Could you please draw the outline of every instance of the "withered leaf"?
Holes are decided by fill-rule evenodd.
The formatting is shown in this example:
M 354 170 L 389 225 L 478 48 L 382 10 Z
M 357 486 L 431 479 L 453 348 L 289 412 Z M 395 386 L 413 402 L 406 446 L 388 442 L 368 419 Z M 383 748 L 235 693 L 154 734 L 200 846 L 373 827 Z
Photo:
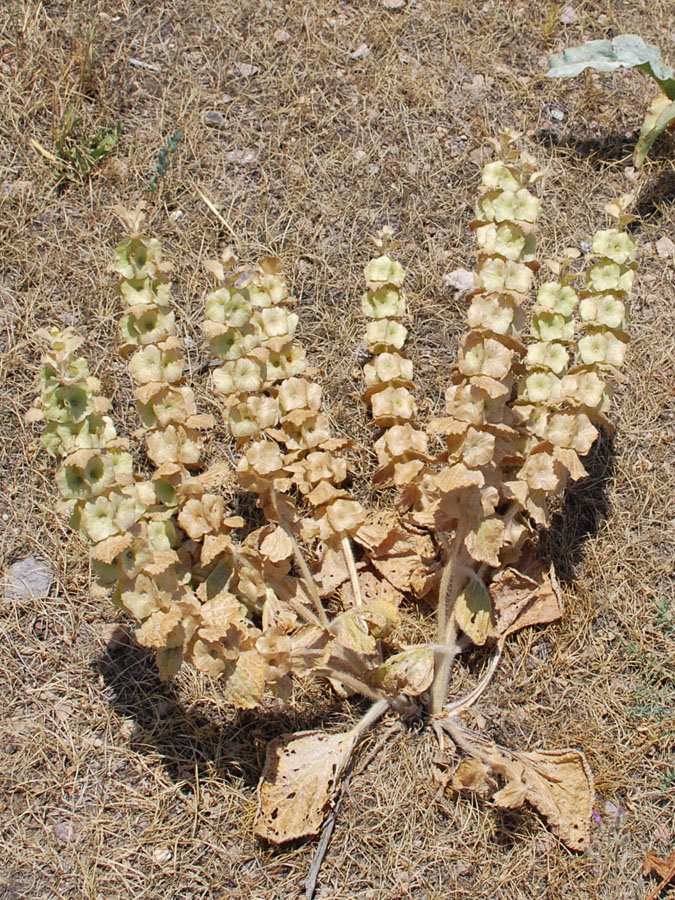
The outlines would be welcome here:
M 108 564 L 111 564 L 118 554 L 131 545 L 132 539 L 130 533 L 125 533 L 112 536 L 93 546 L 90 551 L 90 555 L 92 559 Z
M 552 563 L 547 569 L 545 563 L 539 560 L 531 560 L 527 565 L 528 574 L 508 566 L 494 578 L 489 589 L 495 615 L 495 633 L 499 636 L 505 636 L 528 626 L 550 623 L 559 619 L 562 615 L 563 607 L 562 597 Z
M 163 551 L 156 551 L 150 561 L 144 565 L 144 571 L 149 575 L 153 577 L 157 576 L 163 573 L 179 560 L 178 555 L 175 550 L 167 550 Z
M 552 751 L 545 750 L 528 752 L 511 751 L 472 734 L 464 747 L 477 757 L 471 761 L 472 768 L 457 772 L 460 789 L 482 790 L 489 774 L 498 775 L 506 780 L 506 785 L 493 795 L 494 804 L 506 808 L 520 808 L 526 800 L 544 816 L 553 831 L 571 849 L 582 851 L 588 846 L 590 818 L 593 806 L 594 792 L 592 775 L 582 752 L 569 748 Z M 485 778 L 481 780 L 478 762 L 486 768 Z M 463 728 L 457 734 L 463 746 Z
M 527 787 L 526 798 L 547 820 L 552 829 L 566 845 L 575 850 L 585 850 L 589 840 L 589 823 L 593 805 L 594 791 L 592 774 L 584 756 L 580 751 L 568 748 L 556 751 L 534 751 L 514 754 L 526 766 L 523 780 Z
M 491 566 L 499 566 L 499 552 L 503 544 L 504 524 L 500 518 L 485 518 L 475 527 L 469 531 L 464 541 L 466 549 L 474 560 L 486 563 Z
M 434 584 L 437 574 L 432 564 L 437 554 L 430 535 L 408 532 L 398 523 L 393 512 L 389 521 L 362 526 L 355 535 L 355 540 L 368 551 L 368 556 L 372 565 L 390 584 L 403 593 L 411 592 L 420 598 L 428 593 Z
M 331 595 L 338 587 L 349 579 L 349 572 L 346 566 L 343 553 L 330 547 L 326 547 L 320 562 L 319 569 L 315 574 L 315 580 L 319 588 L 320 597 L 326 597 Z
M 484 785 L 489 772 L 489 768 L 479 760 L 474 758 L 467 758 L 460 762 L 452 776 L 452 787 L 454 791 L 469 790 L 477 791 Z
M 666 858 L 661 858 L 651 851 L 648 851 L 645 856 L 643 867 L 643 873 L 644 877 L 654 874 L 658 875 L 662 880 L 661 882 L 648 897 L 647 900 L 654 900 L 663 889 L 675 880 L 675 850 Z
M 434 669 L 433 651 L 428 646 L 420 646 L 391 656 L 387 661 L 376 669 L 371 676 L 372 681 L 390 695 L 404 694 L 411 696 L 417 696 L 429 688 L 433 679 Z
M 232 671 L 225 682 L 225 694 L 228 700 L 239 709 L 252 709 L 260 705 L 265 685 L 265 676 L 268 662 L 255 650 L 247 650 L 240 654 Z
M 293 544 L 290 538 L 282 527 L 278 526 L 265 536 L 260 545 L 260 550 L 267 559 L 274 563 L 282 561 L 289 558 L 293 553 Z
M 329 734 L 319 731 L 309 731 L 292 735 L 285 735 L 275 740 L 268 746 L 265 764 L 258 789 L 258 806 L 255 825 L 256 837 L 278 844 L 317 834 L 338 793 L 341 776 L 347 765 L 358 738 L 357 733 Z
M 203 541 L 200 559 L 202 566 L 207 566 L 218 556 L 224 552 L 232 550 L 232 542 L 230 536 L 226 534 L 219 534 L 215 535 L 205 535 Z
M 492 607 L 489 594 L 483 583 L 473 577 L 457 598 L 454 609 L 454 615 L 457 623 L 464 633 L 478 646 L 482 646 L 492 631 L 491 620 Z

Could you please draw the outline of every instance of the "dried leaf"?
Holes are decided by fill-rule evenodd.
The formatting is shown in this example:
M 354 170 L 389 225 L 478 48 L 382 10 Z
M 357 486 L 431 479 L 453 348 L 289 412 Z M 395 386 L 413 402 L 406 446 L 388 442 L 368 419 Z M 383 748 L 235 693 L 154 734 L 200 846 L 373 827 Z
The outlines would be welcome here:
M 658 875 L 662 880 L 655 890 L 650 894 L 647 900 L 654 900 L 662 890 L 665 887 L 675 880 L 675 850 L 666 858 L 661 858 L 651 851 L 648 851 L 645 856 L 643 867 L 643 873 L 644 877 L 654 874 Z
M 527 787 L 526 798 L 547 820 L 552 829 L 566 845 L 576 850 L 585 850 L 589 840 L 589 823 L 593 805 L 594 793 L 592 774 L 583 754 L 572 748 L 556 751 L 537 751 L 514 754 L 525 766 L 524 781 Z
M 314 578 L 318 586 L 321 597 L 328 597 L 341 585 L 349 580 L 349 573 L 345 562 L 343 552 L 327 547 L 321 559 L 319 570 L 315 573 Z
M 289 558 L 293 553 L 293 543 L 282 527 L 278 526 L 264 538 L 260 546 L 261 551 L 267 559 L 274 563 L 280 562 Z
M 588 846 L 591 815 L 594 797 L 593 779 L 585 757 L 576 749 L 524 752 L 510 751 L 463 729 L 456 729 L 450 734 L 456 734 L 463 748 L 472 753 L 476 758 L 467 762 L 467 768 L 456 773 L 461 788 L 477 791 L 484 789 L 488 774 L 500 776 L 506 780 L 506 785 L 492 796 L 495 804 L 504 808 L 520 808 L 526 800 L 544 816 L 552 829 L 568 847 L 581 852 Z M 480 763 L 488 770 L 482 780 Z
M 499 567 L 499 552 L 503 544 L 505 526 L 502 520 L 498 518 L 486 518 L 468 532 L 464 542 L 466 548 L 473 559 L 477 561 L 486 563 L 491 566 Z
M 164 572 L 179 561 L 178 554 L 173 550 L 167 550 L 165 551 L 155 551 L 150 561 L 144 565 L 144 571 L 152 577 L 156 577 Z
M 493 579 L 489 589 L 495 615 L 495 635 L 505 636 L 528 626 L 544 624 L 556 621 L 562 616 L 563 608 L 562 597 L 552 563 L 547 569 L 542 561 L 534 559 L 527 564 L 527 574 L 508 566 Z
M 452 788 L 456 791 L 467 790 L 478 791 L 484 784 L 489 772 L 489 768 L 479 760 L 474 758 L 468 758 L 461 761 L 452 776 Z
M 100 542 L 92 547 L 90 551 L 90 555 L 92 559 L 108 564 L 111 564 L 117 555 L 132 544 L 131 534 L 125 533 L 126 534 L 114 535 Z
M 239 655 L 236 665 L 225 683 L 225 697 L 239 709 L 253 709 L 261 703 L 265 684 L 265 676 L 267 668 L 267 662 L 256 650 L 247 650 Z
M 358 738 L 357 733 L 329 734 L 319 731 L 309 731 L 292 735 L 285 735 L 273 741 L 268 747 L 265 764 L 258 790 L 259 799 L 255 827 L 256 837 L 278 844 L 317 834 L 338 793 L 341 776 L 347 765 Z
M 426 595 L 432 588 L 436 579 L 436 571 L 433 565 L 436 553 L 431 536 L 406 531 L 401 525 L 395 513 L 391 512 L 381 517 L 379 521 L 362 525 L 354 535 L 354 539 L 367 550 L 371 564 L 392 586 L 403 593 L 412 592 L 419 597 Z
M 200 560 L 202 566 L 207 566 L 218 556 L 222 553 L 227 551 L 232 552 L 232 542 L 229 535 L 221 534 L 215 535 L 205 535 L 203 541 Z
M 363 569 L 363 563 L 357 565 L 359 585 L 363 602 L 368 605 L 370 601 L 381 601 L 399 608 L 404 599 L 404 595 L 386 580 L 368 568 Z M 346 609 L 353 607 L 355 603 L 351 583 L 347 579 L 341 590 L 342 605 Z
M 396 695 L 403 693 L 409 696 L 417 696 L 429 688 L 433 679 L 434 668 L 433 651 L 428 646 L 420 646 L 391 656 L 387 661 L 373 672 L 372 681 L 389 694 Z

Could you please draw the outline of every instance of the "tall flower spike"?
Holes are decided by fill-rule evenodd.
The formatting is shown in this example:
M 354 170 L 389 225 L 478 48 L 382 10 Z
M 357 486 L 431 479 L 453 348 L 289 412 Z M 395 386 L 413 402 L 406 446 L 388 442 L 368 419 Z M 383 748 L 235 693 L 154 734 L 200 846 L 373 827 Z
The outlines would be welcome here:
M 133 226 L 132 234 L 117 247 L 112 266 L 120 277 L 118 290 L 124 309 L 120 325 L 121 353 L 126 356 L 130 354 L 129 372 L 136 384 L 137 409 L 146 433 L 147 455 L 156 466 L 178 467 L 187 478 L 187 470 L 199 464 L 202 450 L 201 429 L 213 427 L 212 417 L 198 415 L 192 389 L 185 385 L 183 377 L 185 362 L 181 343 L 176 336 L 175 316 L 171 309 L 171 285 L 166 275 L 169 268 L 162 260 L 161 244 L 158 240 L 149 238 L 140 231 L 143 221 L 142 209 L 138 207 L 134 214 L 118 208 L 118 213 L 123 221 Z
M 415 481 L 424 469 L 427 456 L 427 436 L 415 424 L 417 408 L 413 393 L 413 365 L 403 351 L 407 330 L 400 320 L 407 316 L 406 299 L 403 287 L 405 273 L 402 267 L 391 255 L 398 245 L 393 239 L 393 230 L 386 226 L 372 239 L 381 254 L 368 263 L 364 270 L 367 289 L 361 304 L 364 315 L 370 319 L 366 329 L 366 345 L 372 359 L 363 367 L 366 386 L 363 398 L 371 407 L 374 425 L 382 427 L 382 434 L 375 443 L 379 466 L 374 476 L 374 484 L 383 488 L 393 484 L 401 487 Z
M 113 600 L 141 621 L 159 611 L 162 597 L 166 598 L 178 588 L 177 579 L 171 568 L 179 561 L 175 552 L 176 532 L 173 522 L 158 505 L 152 483 L 135 479 L 131 456 L 126 449 L 126 441 L 118 440 L 113 422 L 101 413 L 110 405 L 99 393 L 99 381 L 90 376 L 86 361 L 74 354 L 81 342 L 70 329 L 60 333 L 56 329 L 39 334 L 50 346 L 43 362 L 41 407 L 31 418 L 42 418 L 48 422 L 43 439 L 49 451 L 63 459 L 56 475 L 56 482 L 64 498 L 63 508 L 70 513 L 71 523 L 91 544 L 92 565 L 102 588 L 115 585 Z M 161 669 L 164 661 L 160 653 L 159 662 Z
M 488 164 L 482 170 L 482 192 L 476 204 L 477 219 L 473 224 L 479 249 L 475 291 L 470 294 L 467 318 L 472 330 L 462 343 L 446 396 L 445 416 L 429 423 L 428 433 L 444 437 L 446 449 L 439 459 L 446 465 L 433 479 L 432 504 L 417 517 L 420 524 L 432 525 L 442 531 L 463 531 L 463 547 L 474 561 L 491 566 L 499 565 L 501 548 L 523 539 L 526 531 L 521 522 L 504 523 L 496 511 L 505 498 L 501 489 L 502 464 L 508 464 L 516 451 L 513 415 L 506 404 L 521 367 L 525 350 L 521 342 L 524 319 L 522 307 L 528 296 L 536 269 L 534 227 L 540 212 L 539 202 L 524 185 L 527 166 L 515 158 Z
M 563 452 L 586 454 L 597 436 L 596 425 L 609 426 L 605 415 L 609 410 L 610 394 L 607 377 L 616 374 L 623 363 L 629 338 L 627 330 L 628 303 L 635 273 L 636 244 L 631 235 L 619 228 L 598 231 L 593 237 L 591 263 L 586 272 L 579 310 L 585 333 L 578 341 L 574 366 L 562 380 L 562 401 L 560 411 L 550 417 L 544 437 Z M 621 203 L 608 205 L 607 211 L 616 217 L 620 226 L 631 219 L 625 215 Z

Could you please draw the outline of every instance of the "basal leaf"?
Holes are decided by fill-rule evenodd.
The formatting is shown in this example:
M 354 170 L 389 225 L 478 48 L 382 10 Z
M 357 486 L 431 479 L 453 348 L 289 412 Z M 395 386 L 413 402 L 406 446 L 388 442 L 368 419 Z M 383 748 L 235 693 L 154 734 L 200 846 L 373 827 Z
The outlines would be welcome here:
M 653 101 L 642 124 L 638 141 L 635 149 L 633 162 L 636 168 L 640 168 L 653 144 L 658 137 L 667 127 L 675 122 L 675 99 L 670 99 L 667 95 L 659 94 Z
M 656 80 L 669 99 L 675 99 L 675 72 L 661 60 L 659 48 L 655 45 L 647 44 L 637 35 L 623 34 L 610 41 L 604 40 L 590 41 L 549 57 L 549 70 L 545 77 L 574 77 L 589 67 L 601 72 L 612 71 L 621 68 L 640 68 Z
M 278 844 L 317 834 L 338 793 L 341 778 L 358 738 L 358 731 L 344 734 L 329 734 L 319 731 L 309 731 L 292 735 L 285 735 L 273 741 L 268 747 L 265 765 L 259 786 L 259 798 L 255 829 L 256 837 Z

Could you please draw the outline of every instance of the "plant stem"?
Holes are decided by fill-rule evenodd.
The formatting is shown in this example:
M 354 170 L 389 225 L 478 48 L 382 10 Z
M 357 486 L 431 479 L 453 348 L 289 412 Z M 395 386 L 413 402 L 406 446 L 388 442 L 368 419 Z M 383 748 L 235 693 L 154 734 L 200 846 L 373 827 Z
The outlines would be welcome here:
M 317 587 L 296 537 L 285 516 L 281 513 L 274 488 L 270 488 L 270 497 L 281 526 L 291 541 L 295 560 L 301 573 L 306 592 L 311 598 L 314 604 L 321 626 L 328 630 L 329 622 L 319 596 Z
M 438 601 L 437 643 L 444 649 L 437 649 L 434 654 L 435 675 L 431 690 L 431 712 L 437 715 L 441 710 L 446 694 L 453 662 L 459 650 L 457 643 L 457 625 L 453 615 L 454 606 L 462 583 L 457 576 L 457 562 L 462 549 L 467 526 L 458 524 L 452 545 L 452 552 L 445 565 L 441 579 Z
M 363 606 L 363 599 L 358 578 L 358 576 L 350 539 L 348 535 L 344 535 L 341 540 L 341 546 L 344 559 L 348 569 L 351 582 L 352 589 L 354 596 L 354 601 L 356 606 Z
M 374 703 L 370 708 L 351 730 L 352 734 L 358 737 L 362 734 L 383 716 L 391 706 L 389 698 L 382 698 Z
M 502 655 L 502 646 L 500 644 L 492 657 L 485 673 L 474 689 L 466 696 L 443 707 L 441 712 L 444 717 L 454 717 L 467 710 L 481 697 L 489 685 L 496 671 Z

